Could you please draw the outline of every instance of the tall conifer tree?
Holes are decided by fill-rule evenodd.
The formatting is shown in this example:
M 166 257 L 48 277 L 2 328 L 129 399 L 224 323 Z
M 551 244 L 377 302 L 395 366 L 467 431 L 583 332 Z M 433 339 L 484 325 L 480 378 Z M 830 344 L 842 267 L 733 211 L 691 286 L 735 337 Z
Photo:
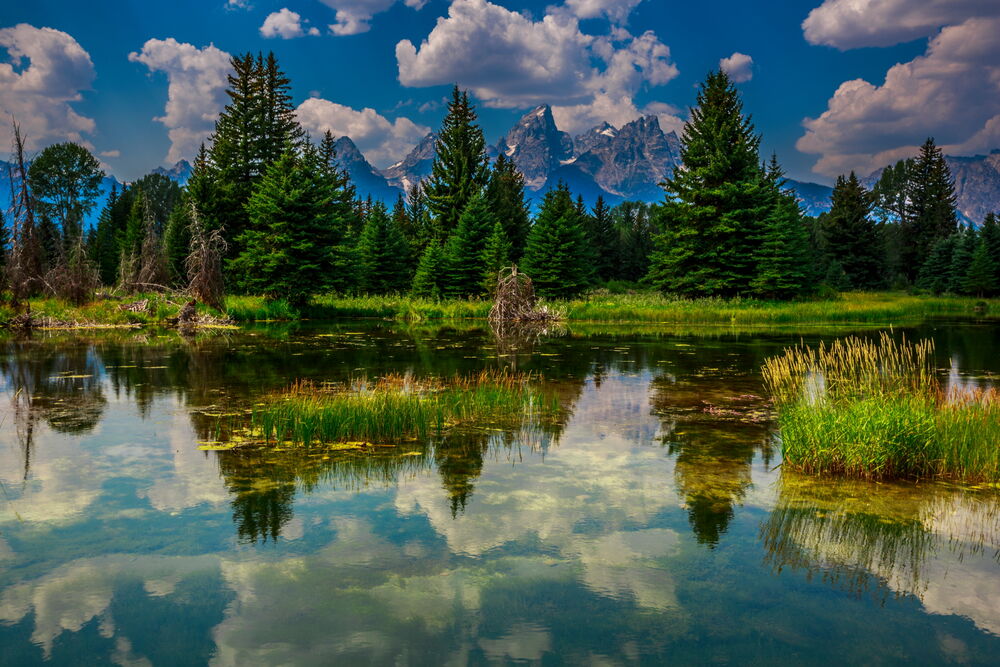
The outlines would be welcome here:
M 821 230 L 829 264 L 835 263 L 841 267 L 847 279 L 847 287 L 857 289 L 874 289 L 884 282 L 884 253 L 880 242 L 882 237 L 872 217 L 873 200 L 870 193 L 861 183 L 853 171 L 848 177 L 838 177 L 832 196 L 831 209 L 822 219 Z
M 372 293 L 381 294 L 402 292 L 409 286 L 411 274 L 409 266 L 409 249 L 396 218 L 390 215 L 383 204 L 379 202 L 374 204 L 362 227 L 358 245 L 358 256 L 360 268 L 359 285 L 360 289 Z
M 483 195 L 479 194 L 473 198 L 465 208 L 459 220 L 457 228 L 449 238 L 444 250 L 443 275 L 443 287 L 445 295 L 454 297 L 473 296 L 483 293 L 484 252 L 489 238 L 494 229 L 495 219 Z
M 512 161 L 501 151 L 493 165 L 486 188 L 486 195 L 490 208 L 503 227 L 511 247 L 510 260 L 519 261 L 524 251 L 531 225 L 529 213 L 529 206 L 525 198 L 524 185 L 524 177 Z
M 557 187 L 547 192 L 531 230 L 522 263 L 523 269 L 532 279 L 538 293 L 547 298 L 569 298 L 577 295 L 592 282 L 591 250 L 588 244 L 583 222 L 569 189 L 561 182 Z
M 955 208 L 956 199 L 953 180 L 943 154 L 932 138 L 928 138 L 921 148 L 919 156 L 911 163 L 906 189 L 906 199 L 902 224 L 902 240 L 901 257 L 902 267 L 908 277 L 912 280 L 934 245 L 939 239 L 949 236 L 955 231 L 957 224 Z

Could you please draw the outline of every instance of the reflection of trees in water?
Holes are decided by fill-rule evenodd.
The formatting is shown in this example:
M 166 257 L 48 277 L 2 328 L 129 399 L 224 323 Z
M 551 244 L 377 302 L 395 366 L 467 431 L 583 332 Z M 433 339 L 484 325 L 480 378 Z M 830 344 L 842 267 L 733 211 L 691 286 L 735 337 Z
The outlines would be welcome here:
M 24 477 L 29 475 L 36 425 L 43 419 L 54 431 L 66 434 L 81 435 L 92 431 L 100 421 L 107 403 L 103 390 L 102 365 L 93 345 L 85 341 L 75 341 L 60 347 L 55 354 L 28 338 L 5 341 L 0 359 L 0 371 L 11 405 L 11 414 L 19 443 L 24 455 Z
M 951 556 L 960 561 L 975 557 L 997 559 L 1000 555 L 1000 499 L 993 495 L 980 495 L 944 487 L 874 484 L 862 481 L 819 479 L 784 470 L 780 479 L 777 505 L 761 527 L 760 535 L 766 551 L 765 562 L 779 573 L 786 568 L 803 571 L 809 579 L 817 576 L 829 585 L 856 595 L 871 593 L 881 597 L 903 594 L 923 597 L 930 579 L 925 571 L 932 560 Z
M 662 374 L 653 380 L 652 403 L 662 422 L 662 436 L 670 454 L 675 457 L 675 482 L 687 508 L 689 522 L 698 542 L 714 549 L 735 515 L 734 506 L 741 504 L 752 484 L 751 467 L 755 454 L 760 452 L 766 464 L 771 459 L 772 449 L 766 400 L 761 397 L 760 379 L 746 374 L 761 353 L 752 348 L 736 348 L 724 354 L 718 348 L 706 348 L 671 357 L 671 372 Z

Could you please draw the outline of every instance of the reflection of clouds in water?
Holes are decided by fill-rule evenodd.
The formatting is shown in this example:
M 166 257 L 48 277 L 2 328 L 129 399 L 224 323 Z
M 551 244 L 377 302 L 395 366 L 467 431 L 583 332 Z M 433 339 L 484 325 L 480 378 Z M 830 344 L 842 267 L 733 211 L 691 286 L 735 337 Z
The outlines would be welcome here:
M 123 556 L 116 555 L 75 561 L 61 567 L 38 579 L 8 587 L 0 596 L 0 622 L 17 623 L 30 614 L 34 616 L 34 627 L 31 637 L 32 641 L 41 646 L 46 657 L 50 656 L 54 642 L 64 631 L 78 632 L 93 619 L 98 619 L 102 636 L 114 637 L 117 631 L 109 610 L 116 583 L 124 578 L 138 578 L 144 582 L 144 588 L 152 595 L 168 595 L 172 593 L 177 582 L 195 573 L 217 568 L 217 558 L 209 556 L 193 557 Z M 119 648 L 130 646 L 126 641 Z M 133 661 L 140 659 L 134 656 L 129 659 Z
M 170 465 L 166 474 L 158 473 L 153 484 L 143 492 L 155 509 L 162 511 L 178 511 L 205 503 L 216 505 L 229 501 L 229 496 L 224 481 L 220 478 L 216 457 L 196 448 L 197 438 L 188 415 L 183 410 L 176 409 L 169 418 L 170 422 L 168 433 Z
M 657 565 L 656 559 L 674 555 L 679 551 L 679 536 L 675 531 L 667 529 L 647 529 L 643 530 L 614 532 L 594 539 L 580 539 L 567 551 L 575 550 L 584 568 L 583 581 L 594 592 L 611 597 L 634 596 L 637 605 L 648 608 L 663 610 L 677 607 L 674 582 L 669 572 Z
M 551 651 L 551 636 L 543 627 L 533 624 L 525 623 L 514 625 L 507 634 L 495 639 L 479 638 L 478 643 L 489 659 L 496 660 L 510 659 L 520 661 L 540 662 L 546 652 Z

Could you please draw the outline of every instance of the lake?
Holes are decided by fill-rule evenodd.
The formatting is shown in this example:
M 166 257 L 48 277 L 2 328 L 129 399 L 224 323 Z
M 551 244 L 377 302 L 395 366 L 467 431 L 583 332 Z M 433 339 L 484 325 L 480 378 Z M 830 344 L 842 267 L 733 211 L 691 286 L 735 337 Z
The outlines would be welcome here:
M 378 322 L 250 328 L 190 338 L 154 331 L 54 332 L 0 341 L 0 665 L 496 664 L 791 663 L 996 663 L 1000 650 L 1000 502 L 997 489 L 938 483 L 872 483 L 815 478 L 784 470 L 760 376 L 760 363 L 789 345 L 830 340 L 850 329 L 733 331 L 729 330 L 570 326 L 544 335 L 498 340 L 483 325 L 425 326 Z M 427 446 L 419 457 L 284 447 L 209 450 L 221 423 L 296 379 L 336 382 L 393 372 L 445 376 L 498 367 L 534 372 L 559 401 L 558 419 L 513 430 L 473 425 Z M 1000 374 L 1000 326 L 940 322 L 893 333 L 912 339 L 934 337 L 941 372 L 950 385 L 992 385 Z

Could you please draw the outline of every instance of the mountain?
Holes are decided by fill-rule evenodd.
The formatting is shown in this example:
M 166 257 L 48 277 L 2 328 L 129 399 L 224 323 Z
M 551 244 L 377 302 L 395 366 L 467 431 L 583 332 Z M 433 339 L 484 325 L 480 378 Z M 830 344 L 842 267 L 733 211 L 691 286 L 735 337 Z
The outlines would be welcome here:
M 804 212 L 810 216 L 816 216 L 829 210 L 831 206 L 830 198 L 833 190 L 830 186 L 809 182 L 797 181 L 793 179 L 787 179 L 785 187 L 794 191 Z
M 570 135 L 557 129 L 549 104 L 542 105 L 525 114 L 498 143 L 495 149 L 496 155 L 502 152 L 512 160 L 524 176 L 526 185 L 529 189 L 537 190 L 545 184 L 551 172 L 574 158 L 574 143 Z
M 402 190 L 389 184 L 385 177 L 370 164 L 351 139 L 347 136 L 341 136 L 334 145 L 339 165 L 348 173 L 357 190 L 358 196 L 363 197 L 371 196 L 375 200 L 391 205 L 402 192 Z
M 163 175 L 175 181 L 182 186 L 186 185 L 191 175 L 193 168 L 191 164 L 186 160 L 182 159 L 177 162 L 170 168 L 158 167 L 152 170 L 152 173 Z
M 980 224 L 989 212 L 1000 212 L 1000 150 L 995 150 L 988 155 L 968 157 L 945 157 L 954 178 L 958 209 L 965 217 L 976 224 Z
M 574 150 L 577 157 L 595 148 L 602 148 L 611 142 L 618 134 L 618 129 L 606 121 L 605 122 L 574 138 Z
M 391 186 L 408 191 L 414 185 L 430 175 L 433 161 L 436 151 L 437 133 L 431 132 L 424 137 L 411 151 L 404 159 L 383 170 L 381 174 Z

